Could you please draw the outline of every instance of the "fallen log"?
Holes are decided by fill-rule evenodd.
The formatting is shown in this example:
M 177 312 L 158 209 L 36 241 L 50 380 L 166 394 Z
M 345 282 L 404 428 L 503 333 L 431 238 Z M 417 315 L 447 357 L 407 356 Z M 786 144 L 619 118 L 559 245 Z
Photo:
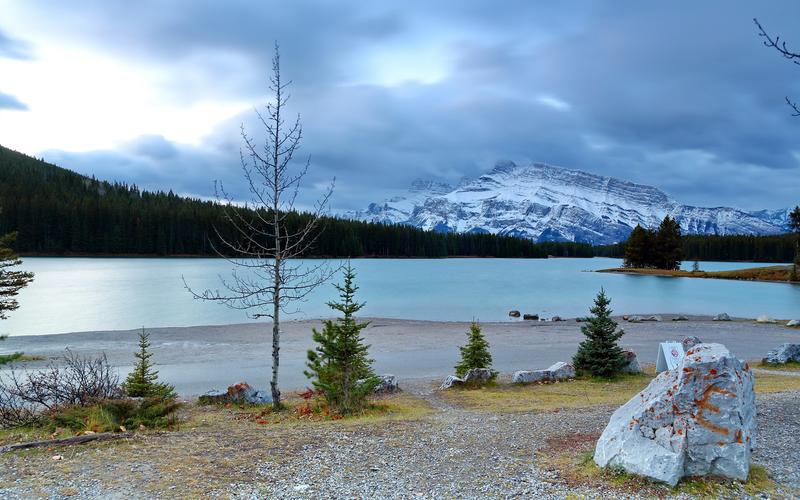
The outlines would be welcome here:
M 94 441 L 105 441 L 119 439 L 130 438 L 134 436 L 134 433 L 116 433 L 106 432 L 108 433 L 87 434 L 66 438 L 27 442 L 8 445 L 0 447 L 0 453 L 33 448 L 82 444 Z

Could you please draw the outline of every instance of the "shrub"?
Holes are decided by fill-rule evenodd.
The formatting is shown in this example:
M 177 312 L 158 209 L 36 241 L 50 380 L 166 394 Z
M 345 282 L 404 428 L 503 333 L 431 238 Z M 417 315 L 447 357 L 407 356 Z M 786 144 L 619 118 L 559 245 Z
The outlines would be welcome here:
M 622 330 L 617 330 L 617 323 L 611 319 L 610 300 L 601 289 L 595 300 L 595 304 L 590 310 L 592 315 L 586 318 L 586 324 L 581 327 L 581 331 L 586 338 L 579 346 L 578 350 L 573 359 L 573 363 L 577 372 L 600 377 L 609 377 L 618 374 L 626 363 L 622 350 L 617 343 L 624 333 Z
M 479 323 L 472 321 L 470 328 L 470 332 L 467 334 L 468 338 L 467 344 L 459 348 L 461 355 L 461 359 L 455 367 L 456 374 L 460 377 L 466 374 L 470 369 L 477 368 L 484 368 L 491 369 L 492 361 L 492 357 L 489 349 L 489 345 L 482 333 Z M 496 377 L 497 373 L 493 371 L 492 378 Z
M 164 428 L 173 426 L 177 421 L 176 412 L 180 405 L 175 398 L 157 398 L 100 400 L 88 406 L 73 406 L 56 409 L 47 413 L 46 425 L 52 430 L 59 428 L 65 428 L 78 432 L 88 431 L 97 432 L 116 432 L 123 428 L 133 430 L 142 425 L 148 428 Z

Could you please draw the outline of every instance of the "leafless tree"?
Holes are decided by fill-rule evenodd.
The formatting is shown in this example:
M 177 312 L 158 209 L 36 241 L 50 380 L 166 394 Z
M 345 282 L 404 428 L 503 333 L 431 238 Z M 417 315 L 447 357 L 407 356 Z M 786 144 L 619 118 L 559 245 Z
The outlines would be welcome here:
M 298 227 L 290 227 L 286 220 L 294 211 L 299 189 L 311 163 L 309 158 L 298 168 L 293 168 L 293 159 L 301 144 L 302 128 L 299 113 L 288 125 L 284 120 L 284 112 L 289 96 L 286 91 L 291 82 L 281 80 L 279 47 L 276 43 L 269 88 L 273 98 L 263 111 L 256 110 L 256 115 L 267 136 L 259 143 L 241 127 L 243 146 L 240 153 L 242 171 L 251 197 L 245 206 L 238 204 L 218 184 L 217 197 L 224 207 L 224 220 L 231 225 L 233 237 L 223 237 L 219 229 L 215 228 L 217 243 L 211 242 L 216 253 L 235 265 L 229 278 L 220 277 L 222 290 L 193 291 L 187 284 L 187 289 L 198 299 L 220 302 L 234 309 L 246 310 L 251 318 L 265 317 L 272 319 L 272 375 L 270 384 L 274 408 L 281 408 L 281 395 L 278 384 L 281 314 L 297 312 L 292 306 L 330 278 L 337 271 L 323 261 L 316 264 L 301 263 L 297 259 L 307 254 L 319 236 L 321 217 L 326 211 L 333 188 L 333 182 L 305 215 L 305 222 Z
M 756 18 L 754 18 L 754 22 L 758 29 L 759 35 L 763 40 L 764 45 L 768 47 L 773 48 L 781 54 L 785 58 L 789 60 L 795 64 L 800 65 L 800 52 L 797 52 L 788 48 L 785 40 L 781 40 L 780 36 L 770 36 Z M 800 116 L 800 105 L 796 101 L 792 101 L 788 96 L 785 97 L 786 103 L 792 108 L 792 116 Z

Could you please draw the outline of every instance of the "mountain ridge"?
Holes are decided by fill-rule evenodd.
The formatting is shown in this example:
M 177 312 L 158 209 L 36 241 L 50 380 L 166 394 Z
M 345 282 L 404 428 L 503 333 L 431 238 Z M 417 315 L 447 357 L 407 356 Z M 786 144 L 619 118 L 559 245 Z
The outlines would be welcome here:
M 788 209 L 749 211 L 728 207 L 703 207 L 681 204 L 656 187 L 607 176 L 536 162 L 521 166 L 507 159 L 496 163 L 490 171 L 474 179 L 464 180 L 454 187 L 447 184 L 415 179 L 408 194 L 394 197 L 379 203 L 371 203 L 366 209 L 347 213 L 345 217 L 362 221 L 412 225 L 419 228 L 444 232 L 486 233 L 519 236 L 538 241 L 572 241 L 596 244 L 611 244 L 624 240 L 636 224 L 653 228 L 667 215 L 676 218 L 685 234 L 724 235 L 737 234 L 758 235 L 779 234 L 788 230 Z

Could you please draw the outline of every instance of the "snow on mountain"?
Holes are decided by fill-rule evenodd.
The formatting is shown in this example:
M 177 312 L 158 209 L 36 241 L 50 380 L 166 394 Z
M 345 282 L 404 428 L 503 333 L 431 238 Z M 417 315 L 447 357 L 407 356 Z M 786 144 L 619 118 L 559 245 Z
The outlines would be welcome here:
M 510 161 L 502 161 L 486 174 L 453 187 L 446 184 L 416 180 L 407 194 L 369 205 L 367 209 L 348 213 L 345 217 L 365 221 L 411 225 L 425 229 L 446 232 L 477 232 L 519 236 L 541 241 L 576 241 L 597 244 L 608 244 L 624 240 L 637 223 L 645 227 L 657 227 L 666 214 L 678 220 L 684 234 L 773 234 L 788 231 L 788 210 L 748 212 L 726 207 L 705 208 L 682 205 L 672 200 L 657 188 L 584 172 L 537 163 L 521 167 Z

